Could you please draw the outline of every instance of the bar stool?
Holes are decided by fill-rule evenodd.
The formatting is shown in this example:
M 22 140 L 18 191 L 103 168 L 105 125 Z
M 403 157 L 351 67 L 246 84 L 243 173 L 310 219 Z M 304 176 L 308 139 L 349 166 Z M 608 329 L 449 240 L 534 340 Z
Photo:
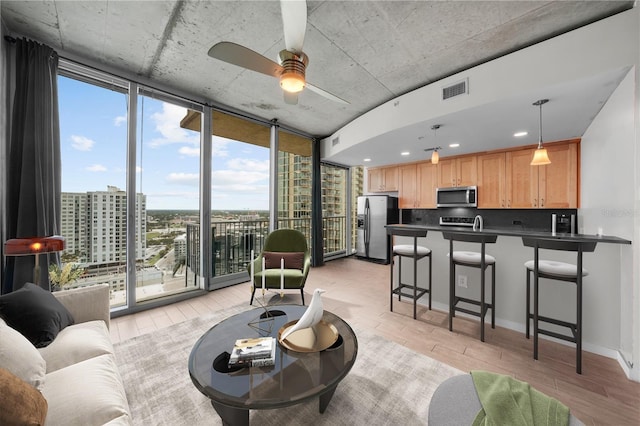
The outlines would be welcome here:
M 576 372 L 581 375 L 582 357 L 582 278 L 587 276 L 588 272 L 582 267 L 582 253 L 587 252 L 594 252 L 597 242 L 568 241 L 563 239 L 523 237 L 523 245 L 534 248 L 534 260 L 525 262 L 527 277 L 526 312 L 526 339 L 530 338 L 530 321 L 533 320 L 534 360 L 538 358 L 538 334 L 543 334 L 576 344 Z M 576 322 L 573 323 L 539 315 L 539 278 L 576 283 Z M 539 249 L 570 251 L 577 253 L 577 265 L 562 262 L 539 259 Z M 539 322 L 543 322 L 569 328 L 571 336 L 539 328 Z M 534 308 L 532 314 L 530 308 L 530 279 L 532 271 L 534 278 Z
M 408 230 L 404 233 L 396 231 L 393 235 L 408 236 L 413 237 L 413 244 L 403 245 L 393 245 L 392 254 L 390 284 L 391 289 L 390 302 L 390 311 L 393 311 L 393 303 L 394 295 L 397 294 L 399 302 L 403 296 L 413 300 L 413 318 L 416 319 L 417 315 L 417 302 L 423 295 L 428 293 L 428 307 L 431 311 L 432 299 L 431 287 L 432 279 L 432 251 L 428 248 L 418 245 L 417 242 L 418 237 L 426 237 L 427 230 Z M 429 259 L 429 267 L 428 288 L 419 287 L 417 283 L 417 264 L 419 260 L 426 257 Z M 402 257 L 413 259 L 413 284 L 402 283 Z M 393 278 L 393 270 L 396 256 L 398 256 L 398 286 L 394 289 Z M 403 291 L 404 290 L 409 290 L 409 292 Z
M 497 239 L 497 235 L 480 234 L 461 232 L 443 232 L 443 238 L 448 239 L 450 243 L 449 257 L 450 261 L 450 276 L 449 283 L 450 287 L 449 308 L 449 330 L 453 332 L 453 318 L 457 311 L 480 317 L 481 327 L 481 341 L 484 342 L 484 331 L 485 317 L 488 309 L 491 309 L 491 326 L 495 329 L 495 258 L 485 253 L 485 245 L 491 243 L 495 243 Z M 456 296 L 455 287 L 455 270 L 457 265 L 481 269 L 481 278 L 480 301 Z M 453 251 L 453 241 L 480 243 L 481 247 L 480 252 L 460 251 Z M 492 273 L 491 280 L 491 303 L 485 302 L 485 273 L 488 266 L 491 266 Z M 479 311 L 472 310 L 468 308 L 456 306 L 460 302 L 479 306 Z

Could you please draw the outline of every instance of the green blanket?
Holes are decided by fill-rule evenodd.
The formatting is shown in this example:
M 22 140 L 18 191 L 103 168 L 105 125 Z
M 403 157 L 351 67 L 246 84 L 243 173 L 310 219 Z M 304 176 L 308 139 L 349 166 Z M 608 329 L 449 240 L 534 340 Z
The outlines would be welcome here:
M 511 378 L 513 377 L 482 371 L 471 371 L 476 390 L 483 407 L 477 415 L 472 426 L 490 426 L 507 425 L 511 426 L 526 425 L 568 425 L 569 417 L 569 409 L 554 398 L 549 397 L 534 389 L 527 383 Z

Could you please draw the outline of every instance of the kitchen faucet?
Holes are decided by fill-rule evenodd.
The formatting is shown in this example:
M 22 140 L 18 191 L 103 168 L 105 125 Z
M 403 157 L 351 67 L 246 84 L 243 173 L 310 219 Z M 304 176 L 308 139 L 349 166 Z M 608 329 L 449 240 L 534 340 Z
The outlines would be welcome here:
M 476 215 L 474 219 L 473 226 L 473 231 L 482 231 L 483 229 L 483 219 L 481 215 Z

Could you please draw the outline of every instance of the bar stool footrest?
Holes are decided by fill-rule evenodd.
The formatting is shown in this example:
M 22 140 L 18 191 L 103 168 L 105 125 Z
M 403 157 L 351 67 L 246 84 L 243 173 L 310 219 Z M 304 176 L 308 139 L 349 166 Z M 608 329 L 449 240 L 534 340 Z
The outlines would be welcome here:
M 479 317 L 485 316 L 488 310 L 493 308 L 493 303 L 485 303 L 485 307 L 484 312 L 480 313 L 481 312 L 471 310 L 466 308 L 459 307 L 457 306 L 458 302 L 462 302 L 478 306 L 479 307 L 481 306 L 481 302 L 476 300 L 456 296 L 454 300 L 455 300 L 453 306 L 454 310 L 456 311 L 465 313 Z
M 560 334 L 556 332 L 545 330 L 538 328 L 538 334 L 544 334 L 564 340 L 576 343 L 577 331 L 577 324 L 568 322 L 552 318 L 542 316 L 538 315 L 538 322 L 544 322 L 564 327 L 570 329 L 573 335 L 573 338 L 565 335 Z M 529 314 L 530 319 L 533 319 L 533 314 Z
M 416 287 L 416 292 L 415 299 L 413 292 L 414 286 L 405 284 L 399 284 L 399 286 L 393 289 L 392 293 L 399 295 L 402 297 L 406 297 L 413 300 L 416 300 L 423 296 L 425 294 L 429 293 L 429 290 L 420 287 Z M 412 291 L 411 293 L 407 293 L 402 291 L 404 289 L 408 289 Z

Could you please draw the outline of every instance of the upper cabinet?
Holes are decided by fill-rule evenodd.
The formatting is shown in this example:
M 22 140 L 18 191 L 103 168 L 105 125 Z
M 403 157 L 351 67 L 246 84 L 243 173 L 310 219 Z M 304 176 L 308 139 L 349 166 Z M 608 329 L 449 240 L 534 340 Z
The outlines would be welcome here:
M 400 208 L 436 208 L 436 187 L 467 186 L 478 186 L 478 207 L 490 209 L 505 208 L 578 208 L 579 166 L 579 139 L 566 141 L 544 144 L 552 164 L 544 166 L 530 166 L 535 149 L 530 148 L 463 156 L 441 160 L 436 166 L 429 161 L 396 166 L 369 169 L 369 192 L 398 191 Z
M 506 178 L 507 207 L 512 208 L 578 208 L 578 145 L 575 141 L 571 143 L 546 146 L 551 164 L 543 166 L 531 166 L 530 164 L 534 149 L 506 152 Z
M 437 167 L 429 161 L 424 162 L 399 166 L 399 187 L 398 191 L 399 199 L 399 208 L 436 208 L 436 202 L 435 196 L 437 185 Z
M 477 155 L 477 171 L 478 177 L 477 181 L 478 193 L 478 208 L 503 208 L 507 207 L 506 198 L 506 154 L 503 152 L 500 153 Z
M 418 208 L 436 208 L 436 190 L 438 185 L 437 178 L 437 165 L 433 164 L 429 161 L 417 164 L 418 192 Z
M 368 169 L 368 192 L 381 192 L 398 191 L 398 166 L 393 166 L 389 167 L 381 167 Z
M 551 164 L 544 166 L 540 166 L 538 182 L 539 207 L 546 208 L 578 208 L 578 143 L 572 143 L 565 145 L 547 147 L 549 157 Z
M 442 159 L 437 163 L 438 182 L 438 186 L 443 187 L 450 187 L 469 186 L 476 185 L 477 179 L 477 160 L 475 155 L 472 155 L 450 159 Z
M 399 167 L 399 183 L 398 200 L 399 208 L 404 209 L 418 208 L 418 183 L 417 164 L 409 164 Z

